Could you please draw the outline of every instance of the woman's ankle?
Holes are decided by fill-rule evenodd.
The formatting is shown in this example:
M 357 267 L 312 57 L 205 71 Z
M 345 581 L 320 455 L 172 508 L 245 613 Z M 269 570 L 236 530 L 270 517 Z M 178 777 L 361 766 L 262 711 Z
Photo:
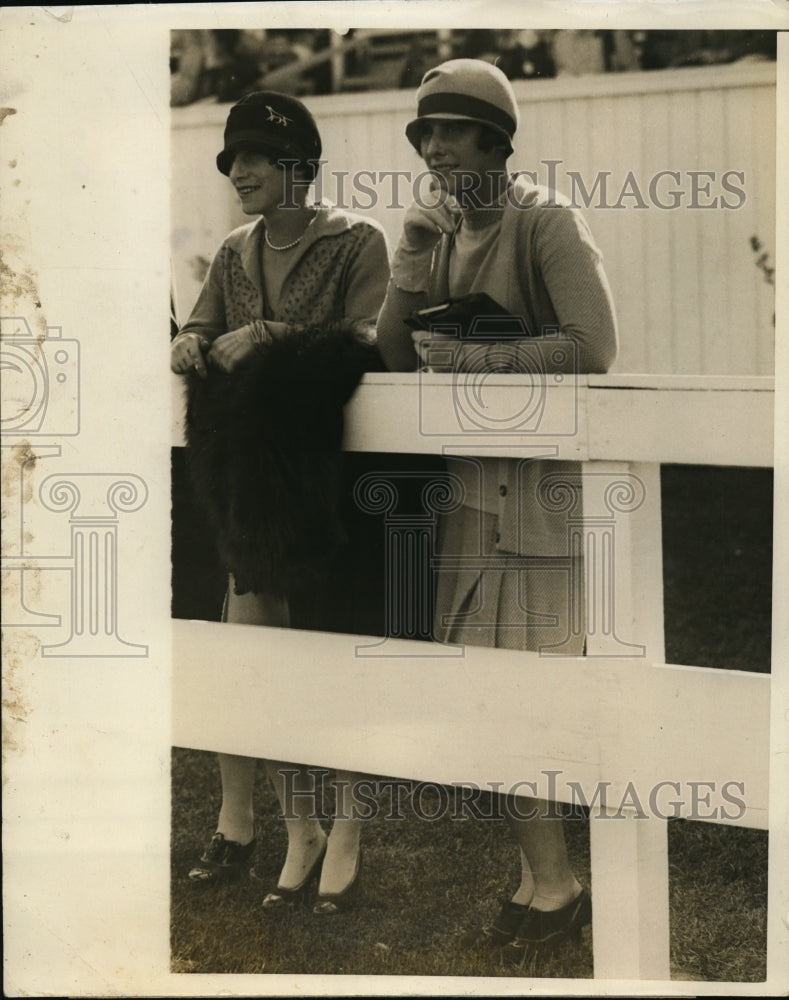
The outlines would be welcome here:
M 532 903 L 534 896 L 534 889 L 533 885 L 526 887 L 521 886 L 511 898 L 511 902 L 521 905 L 529 905 Z
M 357 820 L 347 820 L 335 819 L 329 837 L 328 850 L 335 855 L 354 856 L 358 853 L 362 829 L 361 822 Z
M 582 887 L 576 878 L 572 877 L 560 885 L 536 888 L 531 904 L 533 908 L 544 912 L 548 912 L 562 908 L 577 898 L 582 891 Z
M 220 813 L 217 824 L 216 831 L 222 834 L 226 840 L 235 842 L 244 847 L 255 838 L 255 828 L 254 821 L 251 817 L 245 818 L 233 817 Z

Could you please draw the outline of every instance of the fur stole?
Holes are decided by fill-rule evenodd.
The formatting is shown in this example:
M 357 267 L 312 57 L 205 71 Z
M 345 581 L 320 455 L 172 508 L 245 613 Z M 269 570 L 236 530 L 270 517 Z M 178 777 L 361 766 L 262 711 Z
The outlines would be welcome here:
M 286 336 L 261 345 L 247 364 L 229 376 L 210 368 L 207 380 L 189 375 L 187 417 L 188 458 L 194 491 L 216 533 L 220 556 L 235 579 L 236 593 L 261 592 L 283 595 L 319 582 L 346 539 L 342 518 L 341 476 L 343 409 L 366 371 L 385 371 L 375 344 L 365 327 L 340 324 L 294 329 Z

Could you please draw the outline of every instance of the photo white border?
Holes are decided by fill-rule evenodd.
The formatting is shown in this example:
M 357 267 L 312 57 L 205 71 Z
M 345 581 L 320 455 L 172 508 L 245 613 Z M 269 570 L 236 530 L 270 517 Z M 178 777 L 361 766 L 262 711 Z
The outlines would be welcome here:
M 134 996 L 287 995 L 467 995 L 578 994 L 685 995 L 688 983 L 666 983 L 412 977 L 214 976 L 169 974 L 170 538 L 169 482 L 170 388 L 166 316 L 169 288 L 169 30 L 180 27 L 392 27 L 403 17 L 409 29 L 471 26 L 490 21 L 491 4 L 424 0 L 376 3 L 146 5 L 3 8 L 0 12 L 3 105 L 17 109 L 0 127 L 4 241 L 12 267 L 28 269 L 42 307 L 35 314 L 79 341 L 91 388 L 83 388 L 80 435 L 60 443 L 74 470 L 95 473 L 136 473 L 148 484 L 148 503 L 123 523 L 125 635 L 150 648 L 147 658 L 44 660 L 24 633 L 7 635 L 4 659 L 4 911 L 6 995 Z M 789 737 L 788 626 L 776 612 L 773 635 L 772 795 L 770 849 L 769 982 L 765 984 L 692 983 L 695 995 L 783 993 L 789 988 Z M 496 4 L 498 23 L 515 26 L 593 28 L 788 28 L 787 5 L 774 3 L 588 3 L 510 3 Z M 787 516 L 789 397 L 787 196 L 779 184 L 776 231 L 777 321 L 774 609 L 789 608 Z M 789 39 L 783 37 L 779 54 L 779 178 L 789 176 Z M 32 298 L 19 291 L 15 305 L 32 308 Z

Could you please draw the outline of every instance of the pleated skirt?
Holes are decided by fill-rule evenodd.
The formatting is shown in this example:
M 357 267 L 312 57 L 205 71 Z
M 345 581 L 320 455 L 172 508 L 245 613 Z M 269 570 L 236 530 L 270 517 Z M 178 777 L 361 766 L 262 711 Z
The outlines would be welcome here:
M 439 534 L 439 556 L 434 635 L 438 641 L 517 650 L 533 650 L 548 655 L 582 655 L 585 642 L 584 572 L 582 557 L 523 557 L 497 550 L 498 516 L 464 506 L 442 518 Z

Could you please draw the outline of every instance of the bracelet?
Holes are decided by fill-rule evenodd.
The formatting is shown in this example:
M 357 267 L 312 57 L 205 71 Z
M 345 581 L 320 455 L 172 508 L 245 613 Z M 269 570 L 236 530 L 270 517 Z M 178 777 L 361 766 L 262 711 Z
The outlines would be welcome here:
M 198 335 L 193 331 L 181 331 L 172 339 L 171 345 L 174 346 L 189 337 Z
M 269 331 L 264 320 L 253 320 L 248 326 L 251 339 L 256 348 L 260 349 L 263 345 L 272 339 Z
M 393 275 L 390 279 L 392 285 L 400 292 L 409 295 L 423 295 L 427 293 L 427 288 L 412 289 L 406 288 L 398 284 Z

